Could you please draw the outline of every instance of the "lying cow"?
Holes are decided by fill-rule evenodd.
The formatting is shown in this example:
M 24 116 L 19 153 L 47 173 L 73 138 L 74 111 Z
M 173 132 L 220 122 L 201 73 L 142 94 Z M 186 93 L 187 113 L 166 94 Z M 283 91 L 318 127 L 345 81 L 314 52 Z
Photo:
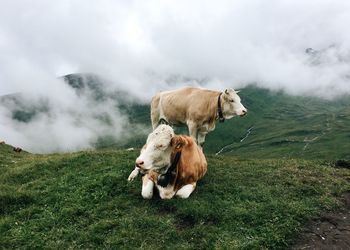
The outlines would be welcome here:
M 203 177 L 207 170 L 207 164 L 206 159 L 202 151 L 190 136 L 174 135 L 174 131 L 170 126 L 162 124 L 157 127 L 148 137 L 146 143 L 143 147 L 139 156 L 136 160 L 135 168 L 131 173 L 128 179 L 131 182 L 140 172 L 144 175 L 142 179 L 142 193 L 143 198 L 148 199 L 152 198 L 154 186 L 158 189 L 161 199 L 170 199 L 176 196 L 182 198 L 188 198 L 195 188 L 197 181 Z
M 232 89 L 227 89 L 223 92 L 215 91 L 206 89 L 190 87 L 186 87 L 178 90 L 161 92 L 157 94 L 152 98 L 151 107 L 151 118 L 153 130 L 154 130 L 163 119 L 167 123 L 173 125 L 187 125 L 189 131 L 189 135 L 193 137 L 198 143 L 202 147 L 205 141 L 205 137 L 207 133 L 215 129 L 215 122 L 219 119 L 222 123 L 225 119 L 229 119 L 237 115 L 243 116 L 247 113 L 247 109 L 242 105 L 240 97 L 236 94 L 239 92 Z

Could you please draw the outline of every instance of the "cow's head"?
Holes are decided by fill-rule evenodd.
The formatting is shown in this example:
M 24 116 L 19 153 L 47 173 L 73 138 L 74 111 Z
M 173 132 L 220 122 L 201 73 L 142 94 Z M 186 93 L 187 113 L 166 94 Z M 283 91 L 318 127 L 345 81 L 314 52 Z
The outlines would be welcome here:
M 170 165 L 171 161 L 171 154 L 173 146 L 172 141 L 174 137 L 174 132 L 172 128 L 168 125 L 161 124 L 151 133 L 148 136 L 146 143 L 141 150 L 140 154 L 136 160 L 136 166 L 140 168 L 142 172 L 146 172 L 150 170 L 153 170 L 161 172 L 165 172 Z
M 234 89 L 230 88 L 231 89 L 226 89 L 222 94 L 222 108 L 224 116 L 227 119 L 232 118 L 232 117 L 237 115 L 242 116 L 246 115 L 247 111 L 247 109 L 241 104 L 241 100 L 237 93 L 240 91 L 235 91 Z

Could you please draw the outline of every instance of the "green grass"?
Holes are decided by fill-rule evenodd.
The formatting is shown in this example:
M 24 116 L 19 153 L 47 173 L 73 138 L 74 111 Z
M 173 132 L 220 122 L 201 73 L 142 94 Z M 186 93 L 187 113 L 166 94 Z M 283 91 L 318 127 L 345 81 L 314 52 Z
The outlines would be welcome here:
M 282 249 L 288 247 L 298 231 L 307 219 L 318 216 L 321 211 L 337 208 L 340 204 L 338 198 L 345 191 L 350 191 L 349 170 L 332 168 L 332 163 L 317 160 L 269 159 L 250 160 L 228 156 L 208 155 L 208 172 L 189 199 L 160 200 L 156 195 L 152 200 L 144 200 L 141 196 L 141 180 L 137 179 L 132 183 L 126 182 L 138 152 L 129 152 L 122 150 L 109 150 L 89 151 L 67 154 L 35 155 L 26 153 L 16 154 L 7 145 L 0 145 L 0 202 L 1 206 L 0 235 L 0 247 L 7 249 L 41 249 L 86 248 L 101 249 L 105 248 L 124 249 L 205 249 Z
M 222 153 L 226 155 L 260 158 L 291 158 L 314 159 L 336 159 L 341 158 L 350 159 L 349 149 L 350 145 L 349 135 L 350 133 L 350 106 L 349 97 L 344 97 L 331 101 L 324 100 L 312 97 L 289 96 L 283 93 L 270 91 L 253 87 L 247 87 L 239 94 L 242 98 L 242 102 L 248 109 L 248 115 L 243 118 L 234 118 L 222 124 L 217 124 L 216 130 L 208 134 L 205 147 L 208 152 L 217 152 L 223 147 L 228 145 Z M 248 137 L 241 142 L 239 141 L 247 135 L 247 130 L 252 127 L 252 130 Z

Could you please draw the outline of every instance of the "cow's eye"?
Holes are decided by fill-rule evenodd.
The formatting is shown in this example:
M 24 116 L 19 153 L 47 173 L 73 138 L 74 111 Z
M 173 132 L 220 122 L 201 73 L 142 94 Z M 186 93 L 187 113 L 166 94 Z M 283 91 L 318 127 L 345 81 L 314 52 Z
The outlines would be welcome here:
M 155 148 L 160 149 L 164 147 L 164 145 L 162 144 L 160 144 L 155 146 L 157 147 Z
M 232 100 L 228 100 L 231 102 L 234 102 L 233 98 Z

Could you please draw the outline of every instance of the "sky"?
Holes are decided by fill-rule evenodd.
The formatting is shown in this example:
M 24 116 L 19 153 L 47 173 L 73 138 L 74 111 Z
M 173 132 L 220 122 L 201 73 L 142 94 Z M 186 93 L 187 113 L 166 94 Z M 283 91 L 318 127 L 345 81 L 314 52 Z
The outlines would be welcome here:
M 89 117 L 79 128 L 70 121 L 70 113 L 89 113 L 86 97 L 78 96 L 63 83 L 59 77 L 66 74 L 85 72 L 100 75 L 107 79 L 111 89 L 123 89 L 146 104 L 157 91 L 175 88 L 189 84 L 218 89 L 229 87 L 240 88 L 253 83 L 258 86 L 276 90 L 282 90 L 294 95 L 314 95 L 326 98 L 332 98 L 344 93 L 350 93 L 350 31 L 350 0 L 249 0 L 218 0 L 214 1 L 196 0 L 192 1 L 184 0 L 117 1 L 67 0 L 56 1 L 36 0 L 0 0 L 0 96 L 16 92 L 25 93 L 34 101 L 44 97 L 49 99 L 56 115 L 39 119 L 30 127 L 31 133 L 14 131 L 12 127 L 24 126 L 12 122 L 8 108 L 0 107 L 0 137 L 26 146 L 39 152 L 44 150 L 23 141 L 43 141 L 34 133 L 38 124 L 53 135 L 46 141 L 58 140 L 56 146 L 47 150 L 80 149 L 88 142 L 84 140 L 77 146 L 71 146 L 69 138 L 60 143 L 60 135 L 65 127 L 74 135 L 77 128 L 87 132 L 75 138 L 78 142 L 82 138 L 94 138 L 101 133 L 90 127 Z M 111 130 L 116 129 L 116 138 L 126 131 L 117 129 L 129 120 L 121 114 L 113 114 L 116 118 Z M 114 109 L 109 103 L 104 103 L 106 109 Z M 63 122 L 52 117 L 66 117 Z M 306 48 L 312 48 L 311 53 L 306 53 Z M 103 106 L 92 111 L 98 113 Z

